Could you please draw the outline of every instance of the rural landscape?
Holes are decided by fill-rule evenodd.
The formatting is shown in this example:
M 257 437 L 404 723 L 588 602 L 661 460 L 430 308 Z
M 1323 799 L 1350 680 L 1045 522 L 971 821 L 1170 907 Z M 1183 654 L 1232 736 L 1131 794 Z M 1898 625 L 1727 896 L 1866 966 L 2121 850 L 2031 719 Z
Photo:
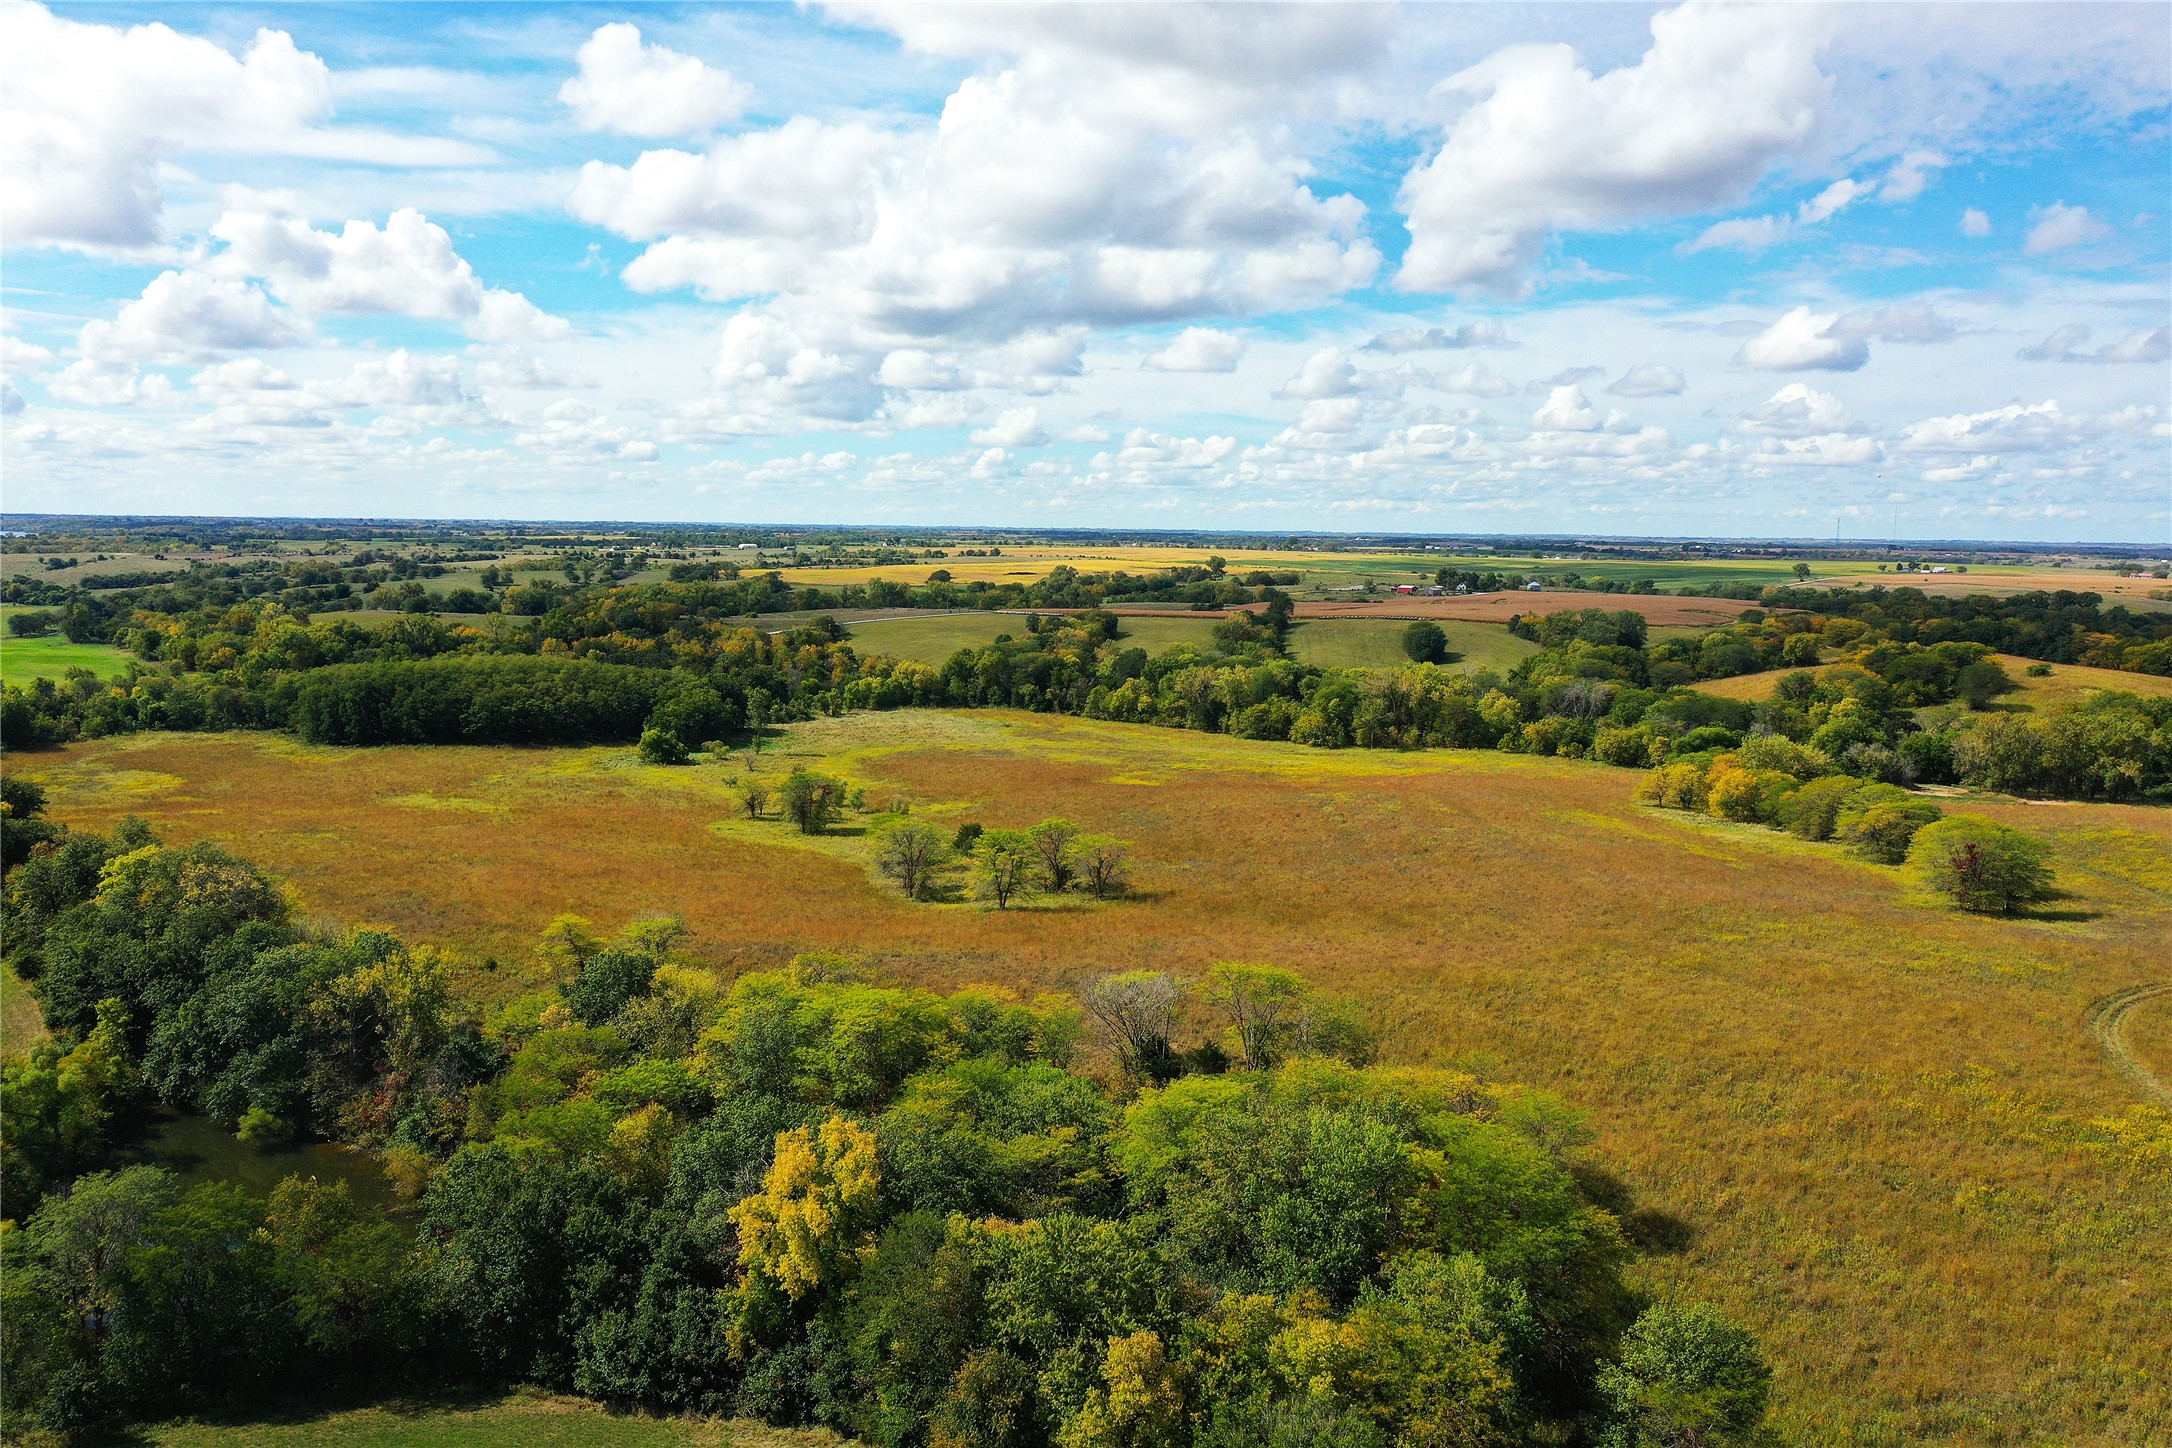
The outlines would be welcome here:
M 277 1408 L 233 1441 L 784 1442 L 817 1429 L 873 1443 L 1419 1442 L 2151 1442 L 2172 1420 L 2155 1329 L 2172 1276 L 2172 991 L 2172 584 L 2148 554 L 1469 545 L 1313 539 L 1263 547 L 982 536 L 145 522 L 33 520 L 5 556 L 9 1415 L 46 1433 L 179 1419 L 153 1441 L 192 1444 L 243 1401 Z M 160 1324 L 114 1335 L 65 1325 L 91 1299 Z M 103 1267 L 72 1254 L 117 1232 L 145 1245 Z M 263 1246 L 242 1261 L 200 1254 L 238 1228 Z
M 0 1448 L 2172 1448 L 2172 32 L 2165 0 L 1663 0 L 1537 5 L 1494 0 L 432 0 L 0 0 Z

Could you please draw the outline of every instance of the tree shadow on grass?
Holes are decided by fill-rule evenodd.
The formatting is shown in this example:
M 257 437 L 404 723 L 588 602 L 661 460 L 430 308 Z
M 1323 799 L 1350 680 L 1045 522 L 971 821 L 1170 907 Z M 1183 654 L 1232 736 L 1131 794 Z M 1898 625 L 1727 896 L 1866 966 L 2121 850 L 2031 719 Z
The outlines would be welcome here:
M 1570 1170 L 1589 1199 L 1618 1218 L 1626 1238 L 1642 1255 L 1669 1256 L 1685 1254 L 1695 1242 L 1696 1230 L 1689 1221 L 1666 1211 L 1637 1206 L 1632 1189 L 1620 1177 L 1602 1167 L 1587 1162 L 1573 1165 Z

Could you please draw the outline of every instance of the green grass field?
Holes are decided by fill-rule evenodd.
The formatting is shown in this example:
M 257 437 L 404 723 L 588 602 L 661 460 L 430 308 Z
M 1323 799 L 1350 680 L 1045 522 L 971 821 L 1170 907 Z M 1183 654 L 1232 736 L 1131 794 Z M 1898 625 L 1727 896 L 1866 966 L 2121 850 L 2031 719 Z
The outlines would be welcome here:
M 618 1415 L 578 1400 L 523 1393 L 494 1403 L 458 1406 L 378 1407 L 260 1422 L 188 1422 L 147 1429 L 130 1441 L 165 1448 L 813 1448 L 842 1441 L 827 1432 L 782 1431 L 749 1421 L 728 1422 Z
M 1401 645 L 1408 620 L 1378 619 L 1329 619 L 1300 623 L 1291 635 L 1290 651 L 1300 662 L 1327 667 L 1404 667 L 1410 662 Z M 1484 668 L 1505 671 L 1536 650 L 1536 646 L 1510 633 L 1504 625 L 1448 620 L 1439 622 L 1454 658 L 1449 666 L 1464 673 Z
M 72 668 L 86 668 L 102 676 L 117 674 L 132 657 L 123 650 L 102 644 L 77 644 L 56 633 L 45 637 L 23 638 L 0 636 L 0 684 L 26 684 L 41 677 L 59 680 Z
M 46 1038 L 42 1015 L 35 997 L 10 967 L 0 963 L 0 1062 L 11 1063 L 24 1059 L 32 1047 Z

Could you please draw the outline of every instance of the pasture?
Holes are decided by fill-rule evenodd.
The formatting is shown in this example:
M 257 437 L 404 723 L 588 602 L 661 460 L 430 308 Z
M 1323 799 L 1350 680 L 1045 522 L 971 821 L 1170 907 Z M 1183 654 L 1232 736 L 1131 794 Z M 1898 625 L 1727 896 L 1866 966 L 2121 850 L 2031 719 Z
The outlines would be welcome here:
M 104 678 L 118 673 L 133 657 L 125 651 L 107 644 L 75 643 L 57 633 L 39 637 L 19 637 L 0 635 L 0 683 L 22 685 L 40 678 L 62 679 L 71 668 L 85 668 Z
M 1995 708 L 2029 711 L 2072 703 L 2097 692 L 2120 691 L 2151 697 L 2172 697 L 2172 678 L 2066 664 L 2045 664 L 2020 656 L 2002 654 L 1994 656 L 2017 687 L 1999 698 Z M 1693 686 L 1703 693 L 1755 703 L 1770 698 L 1780 680 L 1793 671 L 1781 669 L 1701 682 Z M 2048 675 L 2031 676 L 2027 671 L 2033 667 L 2049 668 Z
M 1153 966 L 1189 976 L 1222 959 L 1286 964 L 1365 1001 L 1395 1062 L 1450 1062 L 1554 1088 L 1591 1114 L 1593 1173 L 1613 1172 L 1649 1290 L 1710 1299 L 1758 1330 L 1778 1364 L 1775 1422 L 1787 1441 L 1818 1445 L 2156 1443 L 2172 1435 L 2172 1383 L 2161 1370 L 2172 1267 L 2165 1129 L 2083 1026 L 2092 1000 L 2168 975 L 2163 941 L 2172 937 L 2172 811 L 2097 805 L 1970 804 L 2052 841 L 2067 898 L 2033 919 L 1952 914 L 1894 872 L 1774 832 L 1636 806 L 1632 771 L 1491 752 L 1340 752 L 1020 713 L 910 711 L 798 724 L 760 772 L 817 764 L 937 822 L 1016 826 L 1055 814 L 1136 843 L 1136 898 L 1007 911 L 909 903 L 874 872 L 858 824 L 818 841 L 738 814 L 731 793 L 744 761 L 648 768 L 622 749 L 318 749 L 275 736 L 135 735 L 7 760 L 50 788 L 57 818 L 100 829 L 134 812 L 177 841 L 211 837 L 285 876 L 304 913 L 450 946 L 464 958 L 463 988 L 496 999 L 529 988 L 529 942 L 562 909 L 614 928 L 643 911 L 683 913 L 702 952 L 727 976 L 815 948 L 853 953 L 900 980 L 1064 988 L 1098 971 Z M 2165 1061 L 2172 998 L 2158 997 L 2127 1017 L 2126 1041 L 2142 1060 Z
M 1290 653 L 1304 663 L 1332 667 L 1406 667 L 1410 662 L 1401 645 L 1408 620 L 1340 618 L 1299 621 L 1290 637 Z M 1461 673 L 1485 669 L 1505 672 L 1537 650 L 1537 645 L 1511 634 L 1504 624 L 1448 620 L 1442 625 L 1452 657 L 1449 667 Z

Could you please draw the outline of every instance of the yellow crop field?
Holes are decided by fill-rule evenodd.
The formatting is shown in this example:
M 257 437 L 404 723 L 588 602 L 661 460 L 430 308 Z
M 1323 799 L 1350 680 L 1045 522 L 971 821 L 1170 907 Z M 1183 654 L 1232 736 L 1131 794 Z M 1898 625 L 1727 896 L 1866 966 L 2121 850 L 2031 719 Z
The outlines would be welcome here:
M 2172 697 L 2172 678 L 2066 664 L 2045 664 L 2023 657 L 2003 654 L 1994 656 L 2016 685 L 2015 691 L 2000 697 L 1999 708 L 2031 710 L 2069 703 L 2100 691 L 2122 691 L 2150 697 Z M 1700 692 L 1757 703 L 1771 696 L 1779 681 L 1792 671 L 1782 669 L 1702 682 L 1695 686 Z M 2026 671 L 2038 667 L 2049 668 L 2049 674 L 2034 677 Z
M 2052 842 L 2067 898 L 2033 919 L 1955 915 L 1890 871 L 1773 832 L 1636 806 L 1631 771 L 1490 752 L 1339 752 L 1019 713 L 910 711 L 799 724 L 760 772 L 819 764 L 933 820 L 1013 827 L 1055 814 L 1136 843 L 1136 898 L 995 913 L 973 904 L 911 904 L 877 876 L 856 825 L 818 841 L 736 813 L 731 789 L 745 762 L 643 767 L 625 749 L 315 749 L 273 736 L 142 735 L 7 760 L 49 787 L 57 818 L 99 828 L 137 812 L 172 839 L 214 838 L 285 876 L 307 914 L 384 925 L 464 954 L 468 988 L 492 996 L 526 989 L 527 942 L 562 909 L 614 928 L 639 911 L 679 911 L 726 974 L 818 949 L 854 952 L 907 981 L 1064 987 L 1095 971 L 1150 966 L 1189 974 L 1228 958 L 1285 964 L 1360 997 L 1386 1029 L 1391 1059 L 1462 1064 L 1554 1088 L 1592 1113 L 1594 1170 L 1614 1172 L 1650 1290 L 1709 1299 L 1758 1329 L 1779 1365 L 1776 1426 L 1799 1444 L 2133 1444 L 2172 1440 L 2172 1376 L 2162 1371 L 2172 1275 L 2167 1127 L 2084 1024 L 2092 1001 L 2172 975 L 2172 812 L 2114 805 L 1971 804 Z M 2172 998 L 2158 997 L 2126 1015 L 2126 1045 L 2145 1064 L 2167 1061 Z

